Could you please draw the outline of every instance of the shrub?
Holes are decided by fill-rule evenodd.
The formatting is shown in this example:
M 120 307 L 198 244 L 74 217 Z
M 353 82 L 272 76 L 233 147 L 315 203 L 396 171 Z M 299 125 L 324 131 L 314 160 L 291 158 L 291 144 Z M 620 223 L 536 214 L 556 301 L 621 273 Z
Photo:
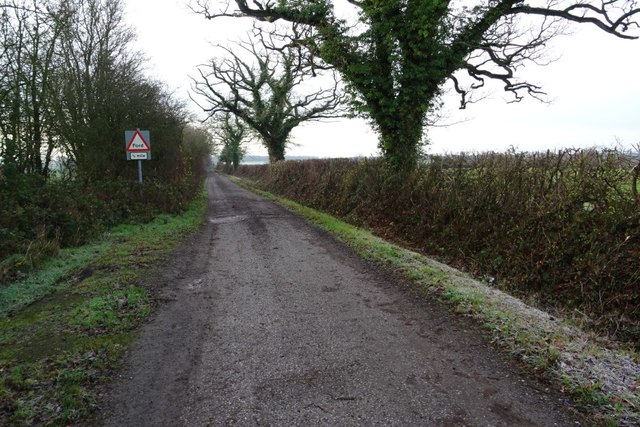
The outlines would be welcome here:
M 201 174 L 179 181 L 164 181 L 156 178 L 148 179 L 143 186 L 134 181 L 115 178 L 108 180 L 86 183 L 70 180 L 45 179 L 39 176 L 14 173 L 0 166 L 0 284 L 10 282 L 40 263 L 44 258 L 54 255 L 60 247 L 70 247 L 84 243 L 109 227 L 124 222 L 146 222 L 159 213 L 176 213 L 182 211 L 201 187 L 202 178 Z

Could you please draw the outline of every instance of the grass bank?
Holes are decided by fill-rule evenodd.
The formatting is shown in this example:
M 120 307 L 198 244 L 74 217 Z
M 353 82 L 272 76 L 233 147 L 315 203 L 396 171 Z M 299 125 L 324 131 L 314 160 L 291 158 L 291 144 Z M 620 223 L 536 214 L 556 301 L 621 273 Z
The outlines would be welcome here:
M 559 389 L 572 395 L 577 403 L 576 410 L 585 413 L 592 423 L 606 425 L 640 425 L 640 398 L 637 387 L 640 383 L 640 356 L 632 351 L 609 347 L 595 336 L 537 309 L 528 306 L 519 300 L 499 290 L 477 281 L 466 274 L 412 251 L 386 241 L 365 230 L 350 225 L 331 216 L 255 188 L 248 181 L 232 178 L 236 182 L 245 187 L 281 204 L 332 234 L 352 248 L 362 257 L 380 265 L 398 270 L 412 284 L 417 292 L 428 298 L 437 298 L 458 312 L 475 317 L 484 327 L 491 340 L 527 366 L 530 371 L 551 380 Z
M 110 230 L 99 240 L 89 245 L 62 251 L 59 257 L 49 260 L 35 272 L 22 280 L 0 289 L 0 425 L 67 425 L 91 418 L 96 408 L 100 387 L 108 381 L 132 338 L 135 330 L 154 309 L 154 290 L 144 285 L 144 280 L 186 235 L 196 230 L 201 223 L 206 206 L 206 195 L 200 194 L 184 213 L 177 215 L 161 214 L 148 223 L 120 225 Z

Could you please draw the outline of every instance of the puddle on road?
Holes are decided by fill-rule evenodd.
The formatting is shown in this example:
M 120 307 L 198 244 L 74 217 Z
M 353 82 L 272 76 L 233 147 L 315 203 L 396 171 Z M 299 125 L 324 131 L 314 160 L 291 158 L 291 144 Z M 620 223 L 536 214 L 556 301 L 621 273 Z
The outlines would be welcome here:
M 203 279 L 197 279 L 187 284 L 186 288 L 191 290 L 201 288 L 204 284 L 204 283 Z
M 230 216 L 214 217 L 209 217 L 209 222 L 215 224 L 223 224 L 240 222 L 245 220 L 248 219 L 248 215 L 234 215 Z
M 217 224 L 225 224 L 241 222 L 246 220 L 252 217 L 252 218 L 272 220 L 275 219 L 283 219 L 288 217 L 286 215 L 278 214 L 270 214 L 266 214 L 238 215 L 231 215 L 215 217 L 209 217 L 208 220 L 210 223 Z

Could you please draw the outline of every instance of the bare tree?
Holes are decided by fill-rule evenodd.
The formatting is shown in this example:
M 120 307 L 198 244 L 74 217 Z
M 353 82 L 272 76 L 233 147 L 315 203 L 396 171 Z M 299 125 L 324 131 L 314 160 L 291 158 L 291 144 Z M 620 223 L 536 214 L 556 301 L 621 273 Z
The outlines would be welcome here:
M 474 0 L 459 2 L 432 0 L 311 0 L 307 1 L 241 0 L 209 2 L 202 0 L 195 9 L 210 19 L 221 17 L 249 17 L 266 22 L 284 21 L 298 25 L 302 31 L 293 43 L 303 46 L 312 54 L 339 71 L 352 94 L 355 110 L 370 118 L 380 134 L 380 147 L 393 170 L 410 170 L 416 162 L 426 118 L 433 109 L 438 107 L 444 84 L 450 80 L 461 98 L 461 108 L 473 101 L 472 93 L 490 80 L 496 80 L 519 101 L 526 94 L 536 97 L 543 96 L 543 89 L 535 83 L 517 78 L 517 69 L 527 63 L 540 61 L 551 39 L 562 32 L 563 24 L 570 23 L 592 25 L 606 33 L 624 39 L 637 38 L 639 28 L 636 18 L 640 10 L 635 0 Z M 350 24 L 334 12 L 334 5 L 340 4 L 357 12 L 358 21 Z
M 181 140 L 186 114 L 183 104 L 175 100 L 162 84 L 148 79 L 141 74 L 142 55 L 130 49 L 134 34 L 124 23 L 123 0 L 0 0 L 0 164 L 20 173 L 34 173 L 46 176 L 53 157 L 57 155 L 70 169 L 89 180 L 118 176 L 126 173 L 122 139 L 124 129 L 143 127 L 154 130 L 154 160 L 147 169 L 150 176 L 154 173 L 164 178 L 180 176 L 183 154 Z
M 51 1 L 14 0 L 0 5 L 0 75 L 0 157 L 6 163 L 14 165 L 18 171 L 46 175 L 55 145 L 55 139 L 51 133 L 50 87 L 55 65 L 55 52 L 61 29 L 61 22 L 56 5 Z
M 58 53 L 61 63 L 57 70 L 55 106 L 56 116 L 56 130 L 66 154 L 78 171 L 93 172 L 99 175 L 105 174 L 121 150 L 113 140 L 116 129 L 120 132 L 123 127 L 121 114 L 125 112 L 126 92 L 140 82 L 138 71 L 140 60 L 135 58 L 129 50 L 134 34 L 124 23 L 123 7 L 121 0 L 70 0 L 63 3 L 67 13 Z
M 206 103 L 200 107 L 211 117 L 221 113 L 230 113 L 238 117 L 258 135 L 266 148 L 271 162 L 284 160 L 286 146 L 292 130 L 303 122 L 335 117 L 343 114 L 341 103 L 343 98 L 339 91 L 337 79 L 332 75 L 330 87 L 326 89 L 311 88 L 305 93 L 300 93 L 303 83 L 312 73 L 301 61 L 294 47 L 277 47 L 261 38 L 260 48 L 249 42 L 238 43 L 234 48 L 219 47 L 224 53 L 223 59 L 213 60 L 206 66 L 199 67 L 199 79 L 193 79 L 193 93 L 203 98 Z

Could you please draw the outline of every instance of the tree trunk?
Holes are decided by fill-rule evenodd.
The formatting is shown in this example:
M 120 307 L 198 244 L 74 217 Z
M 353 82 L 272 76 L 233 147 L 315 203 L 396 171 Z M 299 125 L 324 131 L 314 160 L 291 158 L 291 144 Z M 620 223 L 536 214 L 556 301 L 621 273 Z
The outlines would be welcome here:
M 265 138 L 265 144 L 267 147 L 269 158 L 270 163 L 274 163 L 280 161 L 285 161 L 285 142 L 277 139 L 273 139 L 267 140 Z
M 41 155 L 42 143 L 42 136 L 41 115 L 39 93 L 36 84 L 37 76 L 33 75 L 31 84 L 32 122 L 32 143 L 30 157 L 30 167 L 31 171 L 41 175 L 43 175 L 42 159 Z
M 45 161 L 43 167 L 43 176 L 48 177 L 50 170 L 50 166 L 52 158 L 52 155 L 55 147 L 53 143 L 49 142 L 46 153 L 45 157 Z
M 408 115 L 402 114 L 402 117 L 392 118 L 384 121 L 384 124 L 378 123 L 380 134 L 380 140 L 379 145 L 390 173 L 402 175 L 409 173 L 415 169 L 419 157 L 420 147 L 423 132 L 422 119 L 414 114 Z

